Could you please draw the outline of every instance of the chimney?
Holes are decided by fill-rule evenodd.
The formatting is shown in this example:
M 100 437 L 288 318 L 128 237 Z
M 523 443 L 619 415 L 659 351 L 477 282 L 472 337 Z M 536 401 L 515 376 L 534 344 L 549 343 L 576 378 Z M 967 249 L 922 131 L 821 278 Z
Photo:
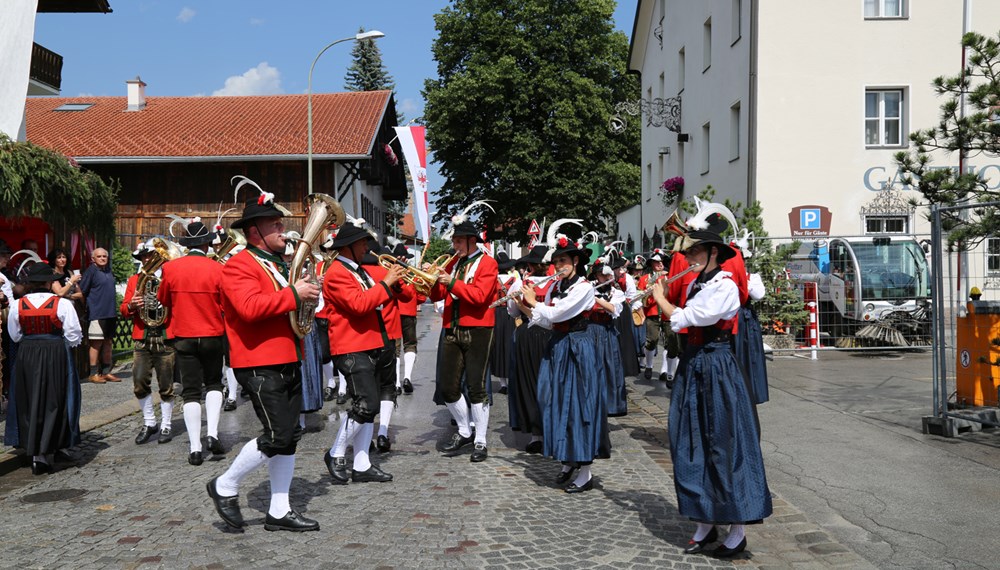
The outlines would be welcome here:
M 138 75 L 135 79 L 126 81 L 127 85 L 127 111 L 141 111 L 146 105 L 145 89 L 146 85 Z

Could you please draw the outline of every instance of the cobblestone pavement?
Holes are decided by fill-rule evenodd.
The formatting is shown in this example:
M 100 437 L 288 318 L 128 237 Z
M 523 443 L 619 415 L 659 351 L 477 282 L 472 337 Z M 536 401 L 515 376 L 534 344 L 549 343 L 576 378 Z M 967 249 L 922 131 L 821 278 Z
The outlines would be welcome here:
M 553 482 L 559 463 L 520 451 L 528 441 L 507 428 L 506 397 L 497 394 L 490 423 L 490 457 L 485 463 L 471 464 L 467 455 L 443 459 L 434 447 L 451 434 L 448 411 L 430 402 L 438 323 L 434 313 L 420 317 L 421 342 L 412 396 L 401 396 L 391 429 L 392 451 L 372 458 L 396 478 L 391 484 L 331 485 L 322 458 L 338 427 L 342 408 L 331 404 L 307 419 L 308 432 L 300 444 L 291 497 L 292 506 L 322 524 L 319 533 L 265 532 L 262 525 L 269 498 L 266 469 L 259 470 L 246 479 L 240 497 L 250 526 L 244 533 L 229 531 L 214 512 L 204 484 L 226 468 L 241 445 L 256 434 L 259 425 L 247 401 L 221 418 L 220 439 L 229 452 L 198 467 L 186 464 L 188 448 L 179 409 L 174 418 L 176 436 L 172 443 L 136 446 L 132 440 L 141 422 L 136 413 L 91 429 L 71 454 L 75 462 L 62 465 L 54 475 L 33 477 L 25 467 L 0 476 L 0 539 L 3 568 L 139 568 L 269 568 L 289 564 L 310 569 L 344 564 L 360 568 L 660 568 L 695 569 L 740 566 L 770 568 L 866 567 L 865 561 L 830 539 L 791 505 L 775 495 L 775 516 L 749 531 L 750 551 L 733 562 L 681 553 L 693 526 L 677 514 L 670 472 L 669 454 L 664 445 L 666 416 L 662 407 L 634 391 L 628 416 L 612 420 L 613 459 L 594 463 L 595 490 L 570 496 Z

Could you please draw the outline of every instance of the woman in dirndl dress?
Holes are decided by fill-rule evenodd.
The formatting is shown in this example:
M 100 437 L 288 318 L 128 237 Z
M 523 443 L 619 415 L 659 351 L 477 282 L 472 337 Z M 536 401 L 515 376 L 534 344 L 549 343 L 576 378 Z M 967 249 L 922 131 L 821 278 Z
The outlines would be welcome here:
M 619 341 L 624 377 L 637 377 L 640 372 L 639 362 L 637 356 L 641 349 L 636 347 L 635 327 L 632 318 L 631 307 L 626 303 L 613 322 L 618 332 L 617 337 Z M 609 265 L 615 273 L 616 279 L 615 287 L 623 293 L 625 300 L 634 297 L 637 293 L 635 280 L 628 273 L 626 267 L 627 262 L 617 251 L 609 253 Z
M 540 367 L 538 385 L 538 398 L 543 424 L 543 454 L 563 462 L 563 467 L 555 482 L 561 484 L 571 480 L 574 470 L 579 468 L 577 475 L 565 489 L 566 493 L 581 493 L 594 488 L 590 466 L 595 458 L 610 457 L 606 403 L 607 389 L 599 372 L 593 339 L 587 330 L 587 314 L 595 304 L 594 287 L 584 278 L 589 251 L 580 249 L 564 235 L 555 235 L 556 223 L 549 228 L 551 258 L 557 272 L 565 270 L 567 275 L 550 288 L 543 303 L 538 300 L 532 287 L 524 289 L 520 310 L 530 316 L 530 326 L 539 326 L 552 329 L 552 337 Z
M 20 344 L 13 370 L 6 426 L 5 441 L 7 445 L 24 449 L 26 454 L 32 457 L 32 472 L 36 475 L 53 472 L 55 452 L 79 443 L 80 387 L 70 350 L 82 342 L 82 331 L 73 303 L 48 291 L 56 277 L 48 264 L 38 263 L 30 268 L 25 279 L 30 291 L 11 305 L 8 320 L 8 330 L 13 342 Z
M 508 313 L 506 305 L 502 304 L 495 307 L 494 341 L 490 351 L 490 374 L 498 379 L 500 384 L 499 393 L 504 395 L 508 394 L 508 384 L 510 376 L 511 360 L 515 326 L 514 318 Z M 505 251 L 499 251 L 495 256 L 498 266 L 498 279 L 500 286 L 498 293 L 498 299 L 506 295 L 521 280 L 513 268 L 517 260 L 511 260 Z
M 752 252 L 749 248 L 749 236 L 745 233 L 743 238 L 736 240 L 736 246 L 740 248 L 740 254 L 732 259 L 743 258 L 739 264 L 747 280 L 747 295 L 741 298 L 742 303 L 738 315 L 738 326 L 734 344 L 736 357 L 746 376 L 751 397 L 754 403 L 759 405 L 769 400 L 768 380 L 764 350 L 762 328 L 752 301 L 759 301 L 767 294 L 759 273 L 748 273 L 744 261 L 752 257 Z
M 729 534 L 711 553 L 719 557 L 731 557 L 747 549 L 745 525 L 759 523 L 773 511 L 763 463 L 755 409 L 731 345 L 740 304 L 740 292 L 730 273 L 720 268 L 720 263 L 737 254 L 721 237 L 726 222 L 717 217 L 707 228 L 689 231 L 682 246 L 682 252 L 690 264 L 699 264 L 698 275 L 691 284 L 683 307 L 674 306 L 665 298 L 662 284 L 654 285 L 653 295 L 674 331 L 688 330 L 686 348 L 682 356 L 671 397 L 668 426 L 675 487 L 680 513 L 699 524 L 685 551 L 690 554 L 707 551 L 707 546 L 719 539 L 717 526 L 731 524 Z
M 604 383 L 607 388 L 607 414 L 611 417 L 627 415 L 627 392 L 619 340 L 619 332 L 614 324 L 614 319 L 621 315 L 625 300 L 625 294 L 615 286 L 615 275 L 606 258 L 599 258 L 591 269 L 591 282 L 595 284 L 595 304 L 589 314 L 590 321 L 588 329 L 594 339 L 599 368 L 604 378 Z

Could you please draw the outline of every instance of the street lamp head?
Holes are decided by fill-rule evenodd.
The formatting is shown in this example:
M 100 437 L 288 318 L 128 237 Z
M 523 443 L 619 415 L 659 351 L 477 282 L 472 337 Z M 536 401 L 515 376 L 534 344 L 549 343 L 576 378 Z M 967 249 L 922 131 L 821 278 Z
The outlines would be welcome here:
M 377 30 L 372 30 L 356 34 L 355 38 L 356 40 L 373 39 L 384 37 L 385 34 Z

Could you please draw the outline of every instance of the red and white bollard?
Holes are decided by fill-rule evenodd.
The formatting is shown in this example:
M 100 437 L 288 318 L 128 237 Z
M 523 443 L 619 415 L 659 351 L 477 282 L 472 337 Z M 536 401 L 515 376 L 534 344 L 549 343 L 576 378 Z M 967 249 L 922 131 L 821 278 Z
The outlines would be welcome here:
M 803 293 L 804 300 L 809 313 L 809 323 L 807 327 L 808 335 L 808 343 L 811 348 L 811 360 L 817 360 L 817 349 L 819 346 L 819 324 L 818 305 L 817 298 L 818 288 L 816 282 L 808 282 L 803 284 L 804 288 Z

